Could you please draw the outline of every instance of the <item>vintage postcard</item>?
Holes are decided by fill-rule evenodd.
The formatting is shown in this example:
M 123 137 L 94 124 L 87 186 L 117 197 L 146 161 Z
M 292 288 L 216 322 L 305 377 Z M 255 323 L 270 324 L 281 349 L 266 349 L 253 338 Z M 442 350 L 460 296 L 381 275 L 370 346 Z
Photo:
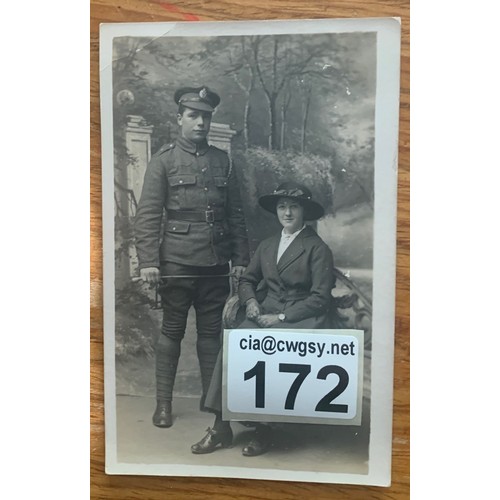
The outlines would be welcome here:
M 397 166 L 400 50 L 400 20 L 391 18 L 369 19 L 102 24 L 100 34 L 103 212 L 106 473 L 113 474 L 226 477 L 389 486 L 391 478 L 392 401 L 395 306 Z

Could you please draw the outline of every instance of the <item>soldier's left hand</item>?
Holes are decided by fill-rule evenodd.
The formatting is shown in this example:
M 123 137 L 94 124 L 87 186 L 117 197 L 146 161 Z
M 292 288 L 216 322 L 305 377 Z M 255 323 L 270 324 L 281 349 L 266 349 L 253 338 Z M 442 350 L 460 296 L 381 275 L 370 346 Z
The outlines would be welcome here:
M 246 268 L 243 266 L 234 266 L 231 271 L 231 275 L 238 280 L 245 271 Z

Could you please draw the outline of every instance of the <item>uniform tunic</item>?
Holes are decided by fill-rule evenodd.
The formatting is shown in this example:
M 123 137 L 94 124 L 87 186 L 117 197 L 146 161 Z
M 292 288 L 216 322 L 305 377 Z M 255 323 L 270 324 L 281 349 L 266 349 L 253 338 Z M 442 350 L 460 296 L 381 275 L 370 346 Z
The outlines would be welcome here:
M 150 267 L 160 267 L 160 261 L 166 261 L 195 266 L 207 266 L 222 265 L 232 261 L 232 266 L 246 266 L 249 261 L 248 241 L 240 194 L 235 173 L 231 171 L 229 157 L 225 152 L 204 142 L 197 145 L 181 137 L 175 143 L 164 146 L 154 155 L 146 171 L 143 188 L 135 219 L 135 236 L 140 269 Z M 194 222 L 176 219 L 172 211 L 207 212 L 207 220 Z M 162 235 L 161 231 L 164 209 L 167 215 Z

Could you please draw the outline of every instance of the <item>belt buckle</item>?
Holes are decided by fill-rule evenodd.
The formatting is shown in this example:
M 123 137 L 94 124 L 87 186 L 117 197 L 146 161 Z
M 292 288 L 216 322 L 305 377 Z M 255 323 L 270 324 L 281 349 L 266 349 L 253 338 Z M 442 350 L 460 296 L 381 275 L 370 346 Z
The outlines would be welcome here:
M 209 223 L 213 223 L 215 219 L 214 216 L 214 211 L 212 210 L 206 210 L 205 213 L 206 222 Z

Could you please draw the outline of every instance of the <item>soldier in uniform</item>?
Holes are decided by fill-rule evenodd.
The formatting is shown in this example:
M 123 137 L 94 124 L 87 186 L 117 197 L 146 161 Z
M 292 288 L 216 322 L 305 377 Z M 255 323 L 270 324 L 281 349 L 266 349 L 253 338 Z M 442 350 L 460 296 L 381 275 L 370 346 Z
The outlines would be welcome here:
M 179 138 L 173 143 L 164 146 L 153 156 L 145 174 L 143 188 L 135 219 L 135 239 L 141 277 L 145 282 L 155 285 L 160 283 L 163 311 L 162 329 L 156 348 L 156 378 L 157 404 L 152 423 L 159 427 L 170 427 L 172 423 L 172 393 L 189 309 L 193 305 L 196 312 L 197 350 L 202 382 L 202 399 L 200 405 L 202 409 L 219 350 L 223 307 L 230 291 L 228 272 L 239 278 L 249 261 L 248 242 L 238 183 L 228 155 L 223 151 L 206 143 L 213 112 L 221 98 L 207 87 L 178 89 L 174 95 L 175 102 L 179 105 L 177 119 L 180 130 Z

